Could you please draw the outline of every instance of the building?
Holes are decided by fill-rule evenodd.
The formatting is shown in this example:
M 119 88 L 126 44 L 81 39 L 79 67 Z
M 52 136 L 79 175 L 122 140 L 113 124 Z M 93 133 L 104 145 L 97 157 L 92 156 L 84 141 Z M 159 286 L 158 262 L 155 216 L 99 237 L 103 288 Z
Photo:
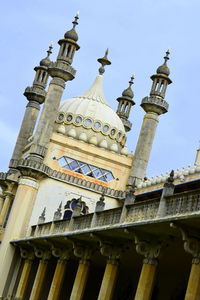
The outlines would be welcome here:
M 104 57 L 97 59 L 100 64 L 99 73 L 90 89 L 80 96 L 66 101 L 60 102 L 67 81 L 73 80 L 76 72 L 72 66 L 75 53 L 79 48 L 76 29 L 78 15 L 73 22 L 73 28 L 65 33 L 64 38 L 59 40 L 60 49 L 56 61 L 52 62 L 50 58 L 52 47 L 47 51 L 47 55 L 35 69 L 36 73 L 32 86 L 26 88 L 24 94 L 28 101 L 22 123 L 7 173 L 0 173 L 1 198 L 0 215 L 1 244 L 0 249 L 0 299 L 62 300 L 66 299 L 75 300 L 84 299 L 88 300 L 133 299 L 141 300 L 154 299 L 162 300 L 179 299 L 200 299 L 199 228 L 200 194 L 199 190 L 200 176 L 200 153 L 198 149 L 194 166 L 150 179 L 146 179 L 146 170 L 159 117 L 168 111 L 168 104 L 165 100 L 165 95 L 168 85 L 172 82 L 169 77 L 170 71 L 167 65 L 169 54 L 167 50 L 163 63 L 151 77 L 152 87 L 149 96 L 143 99 L 141 105 L 145 113 L 134 155 L 130 154 L 126 146 L 126 133 L 132 128 L 129 116 L 134 96 L 132 89 L 133 77 L 129 80 L 129 85 L 118 99 L 118 109 L 115 113 L 105 99 L 102 84 L 105 66 L 110 64 L 107 50 Z M 37 124 L 39 110 L 42 105 L 42 111 Z M 48 86 L 48 77 L 52 78 Z

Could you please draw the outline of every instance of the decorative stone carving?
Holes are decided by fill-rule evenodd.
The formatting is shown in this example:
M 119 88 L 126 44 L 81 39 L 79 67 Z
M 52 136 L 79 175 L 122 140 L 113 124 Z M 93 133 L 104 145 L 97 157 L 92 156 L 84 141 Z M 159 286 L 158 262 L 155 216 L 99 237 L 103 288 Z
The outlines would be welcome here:
M 60 220 L 62 216 L 62 202 L 61 202 L 58 208 L 54 214 L 54 216 L 53 221 Z
M 112 264 L 118 264 L 118 261 L 120 257 L 122 250 L 123 250 L 121 246 L 110 243 L 112 242 L 104 241 L 100 241 L 100 251 L 102 255 L 107 257 L 108 258 L 107 263 Z
M 65 249 L 57 248 L 53 247 L 52 250 L 52 255 L 60 259 L 58 260 L 60 261 L 66 261 L 70 259 L 71 249 Z
M 88 264 L 93 252 L 93 248 L 79 243 L 73 243 L 73 245 L 74 255 L 80 258 L 80 263 L 84 264 Z
M 199 239 L 191 235 L 194 235 L 194 233 L 188 233 L 187 230 L 184 229 L 180 226 L 178 226 L 173 223 L 172 223 L 169 225 L 173 228 L 176 228 L 180 230 L 184 244 L 184 250 L 188 253 L 192 255 L 193 257 L 192 263 L 195 264 L 200 264 L 200 237 Z
M 104 210 L 105 204 L 104 200 L 105 202 L 104 192 L 103 192 L 99 199 L 99 201 L 97 201 L 95 209 L 95 212 L 99 212 Z
M 157 260 L 158 256 L 159 256 L 162 245 L 162 243 L 158 242 L 151 242 L 140 239 L 135 235 L 135 239 L 136 249 L 137 253 L 143 256 L 144 256 L 143 264 L 148 264 L 157 265 L 158 261 Z
M 29 178 L 21 177 L 19 181 L 19 184 L 24 185 L 26 185 L 34 188 L 37 189 L 39 188 L 39 184 L 36 182 L 38 181 L 36 181 L 31 178 Z
M 48 250 L 46 250 L 38 248 L 34 248 L 35 256 L 39 258 L 40 260 L 45 261 L 50 259 L 51 257 L 51 252 Z
M 45 206 L 41 214 L 38 219 L 38 225 L 44 223 L 45 222 L 45 218 L 46 208 Z
M 27 249 L 20 247 L 20 254 L 23 259 L 28 260 L 33 260 L 35 257 L 35 255 L 33 251 L 29 249 Z

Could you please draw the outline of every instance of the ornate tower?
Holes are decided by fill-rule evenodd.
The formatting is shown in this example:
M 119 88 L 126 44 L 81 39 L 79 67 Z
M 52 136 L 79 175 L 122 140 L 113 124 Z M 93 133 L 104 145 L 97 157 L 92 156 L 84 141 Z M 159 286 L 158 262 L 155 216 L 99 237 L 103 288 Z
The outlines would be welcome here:
M 164 62 L 157 70 L 157 74 L 150 76 L 153 82 L 149 97 L 145 97 L 142 101 L 141 106 L 146 113 L 144 117 L 134 156 L 134 159 L 130 175 L 128 182 L 128 189 L 135 185 L 145 177 L 146 170 L 150 155 L 157 125 L 159 121 L 159 115 L 166 113 L 168 110 L 168 103 L 164 100 L 166 91 L 168 84 L 173 83 L 169 77 L 170 71 L 167 65 L 167 61 L 169 58 L 169 51 L 168 49 L 164 58 Z
M 131 108 L 135 103 L 133 100 L 134 94 L 131 87 L 133 83 L 134 77 L 132 74 L 130 81 L 129 82 L 129 87 L 123 91 L 123 92 L 121 97 L 117 98 L 118 103 L 117 112 L 118 115 L 122 121 L 124 125 L 126 132 L 130 131 L 132 126 L 132 124 L 128 119 L 130 114 Z
M 51 63 L 48 69 L 49 74 L 53 78 L 50 83 L 45 102 L 34 138 L 33 143 L 30 150 L 30 158 L 41 161 L 44 158 L 49 141 L 51 136 L 59 105 L 63 92 L 65 88 L 65 82 L 69 81 L 74 79 L 76 71 L 71 65 L 74 55 L 75 51 L 80 48 L 77 43 L 78 37 L 75 28 L 78 23 L 78 15 L 76 15 L 73 24 L 73 28 L 65 33 L 64 38 L 58 41 L 60 48 L 57 58 L 56 62 Z
M 10 163 L 10 168 L 14 168 L 15 164 L 15 160 L 17 160 L 21 158 L 23 150 L 27 143 L 30 136 L 32 136 L 35 126 L 40 108 L 40 106 L 45 100 L 46 93 L 45 89 L 47 84 L 48 76 L 48 68 L 51 62 L 49 57 L 52 52 L 52 46 L 50 46 L 46 57 L 40 61 L 40 65 L 34 68 L 36 72 L 32 87 L 26 87 L 24 94 L 28 101 L 28 102 L 24 116 L 19 133 Z

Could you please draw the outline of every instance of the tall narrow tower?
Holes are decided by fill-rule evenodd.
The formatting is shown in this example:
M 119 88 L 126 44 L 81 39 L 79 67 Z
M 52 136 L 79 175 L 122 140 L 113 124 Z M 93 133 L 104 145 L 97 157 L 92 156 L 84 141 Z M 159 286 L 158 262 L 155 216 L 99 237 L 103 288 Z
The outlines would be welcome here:
M 29 137 L 32 136 L 36 123 L 41 104 L 45 101 L 46 93 L 45 89 L 47 84 L 48 78 L 48 68 L 51 62 L 49 57 L 52 52 L 52 45 L 47 52 L 47 57 L 46 57 L 40 61 L 40 65 L 34 68 L 36 72 L 32 87 L 26 87 L 24 94 L 28 101 L 28 102 L 24 116 L 19 133 L 10 163 L 9 167 L 12 169 L 15 167 L 15 160 L 21 159 L 22 153 L 24 148 L 28 142 Z
M 170 71 L 167 65 L 167 61 L 169 58 L 169 51 L 168 49 L 164 58 L 164 62 L 157 70 L 157 74 L 150 76 L 153 82 L 149 97 L 145 97 L 142 101 L 141 106 L 146 113 L 144 117 L 141 129 L 136 148 L 132 167 L 127 187 L 129 190 L 133 185 L 137 185 L 140 181 L 144 179 L 150 155 L 155 134 L 158 122 L 159 122 L 159 115 L 166 113 L 168 110 L 168 103 L 164 100 L 167 87 L 172 82 L 169 77 Z
M 119 103 L 118 102 L 117 113 L 118 115 L 122 121 L 124 125 L 126 132 L 130 131 L 132 126 L 132 124 L 129 120 L 128 121 L 131 109 L 131 107 L 136 104 L 135 103 L 133 100 L 134 94 L 131 87 L 133 83 L 134 77 L 132 74 L 130 81 L 129 82 L 129 87 L 122 92 L 122 96 L 116 99 Z
M 51 80 L 43 108 L 38 125 L 30 151 L 30 155 L 29 158 L 39 161 L 42 161 L 45 155 L 46 151 L 52 132 L 57 113 L 61 98 L 65 88 L 65 82 L 69 81 L 74 79 L 76 72 L 74 68 L 70 65 L 72 64 L 75 51 L 80 48 L 77 43 L 78 37 L 75 28 L 78 23 L 78 15 L 76 15 L 73 24 L 73 28 L 65 33 L 64 38 L 59 40 L 58 43 L 60 47 L 56 62 L 51 63 L 48 69 L 49 74 L 53 79 Z

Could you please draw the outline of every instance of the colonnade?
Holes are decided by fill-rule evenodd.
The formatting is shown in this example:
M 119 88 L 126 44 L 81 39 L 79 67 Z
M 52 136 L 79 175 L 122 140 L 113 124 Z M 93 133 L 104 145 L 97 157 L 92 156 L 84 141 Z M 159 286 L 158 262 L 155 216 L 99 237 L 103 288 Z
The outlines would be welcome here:
M 47 274 L 47 267 L 52 256 L 57 258 L 57 262 L 48 293 L 47 300 L 58 300 L 61 292 L 62 286 L 69 261 L 72 256 L 78 257 L 79 261 L 69 300 L 79 300 L 84 299 L 84 295 L 88 278 L 91 263 L 91 259 L 96 249 L 91 245 L 81 243 L 73 242 L 73 246 L 68 249 L 64 248 L 56 248 L 52 247 L 48 249 L 29 248 L 21 249 L 21 256 L 24 260 L 22 269 L 14 300 L 23 300 L 26 294 L 28 284 L 30 279 L 31 269 L 34 263 L 34 258 L 39 258 L 39 263 L 30 294 L 30 300 L 36 300 L 43 299 L 42 296 L 43 289 L 46 283 L 45 279 Z M 144 241 L 135 236 L 136 251 L 144 257 L 136 292 L 132 299 L 139 300 L 149 300 L 152 298 L 158 263 L 158 258 L 162 249 L 165 245 L 159 242 L 155 243 Z M 100 241 L 100 245 L 99 250 L 102 255 L 106 257 L 106 263 L 97 300 L 109 300 L 113 299 L 119 270 L 119 263 L 123 248 L 117 244 L 106 241 Z M 197 239 L 189 238 L 184 241 L 184 247 L 186 251 L 193 255 L 191 270 L 188 281 L 187 290 L 185 296 L 185 300 L 195 300 L 200 299 L 200 243 Z

